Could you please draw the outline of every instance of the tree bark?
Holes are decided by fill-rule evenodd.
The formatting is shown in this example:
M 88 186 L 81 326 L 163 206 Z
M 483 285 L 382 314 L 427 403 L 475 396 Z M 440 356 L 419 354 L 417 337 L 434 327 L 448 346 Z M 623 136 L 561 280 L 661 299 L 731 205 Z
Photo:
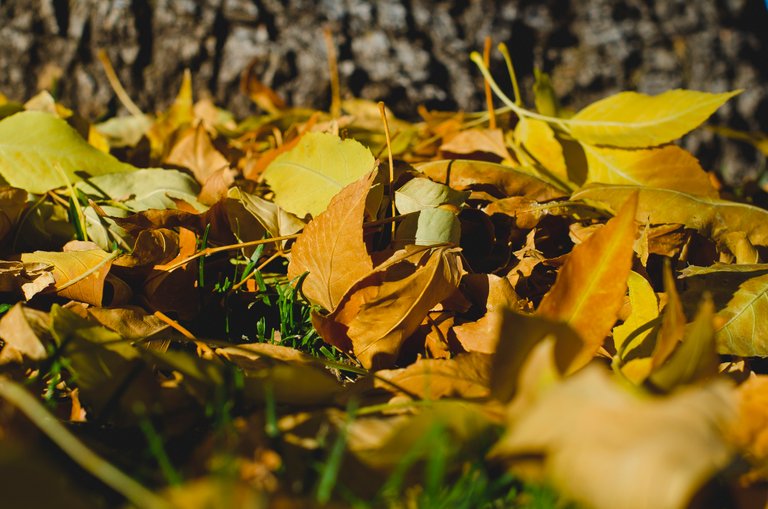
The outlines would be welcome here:
M 95 55 L 104 47 L 129 94 L 146 111 L 165 108 L 176 93 L 184 68 L 192 70 L 197 94 L 208 93 L 219 103 L 241 116 L 256 110 L 238 91 L 240 73 L 254 60 L 256 74 L 293 105 L 327 108 L 330 100 L 327 60 L 322 31 L 327 25 L 334 31 L 343 91 L 354 96 L 385 101 L 400 117 L 415 118 L 417 104 L 437 109 L 482 109 L 482 79 L 468 58 L 471 51 L 481 49 L 486 34 L 509 46 L 529 105 L 534 66 L 550 73 L 563 104 L 576 110 L 592 101 L 623 90 L 657 93 L 670 88 L 688 88 L 716 92 L 742 87 L 746 91 L 723 108 L 713 121 L 739 129 L 768 131 L 768 12 L 759 0 L 501 0 L 366 0 L 0 0 L 0 90 L 11 99 L 23 100 L 58 81 L 56 94 L 63 102 L 93 120 L 121 109 Z M 708 131 L 687 137 L 684 144 L 700 157 L 706 168 L 721 170 L 732 180 L 755 175 L 765 167 L 765 157 L 749 146 L 722 140 Z M 492 60 L 492 72 L 502 79 L 507 71 L 500 56 Z

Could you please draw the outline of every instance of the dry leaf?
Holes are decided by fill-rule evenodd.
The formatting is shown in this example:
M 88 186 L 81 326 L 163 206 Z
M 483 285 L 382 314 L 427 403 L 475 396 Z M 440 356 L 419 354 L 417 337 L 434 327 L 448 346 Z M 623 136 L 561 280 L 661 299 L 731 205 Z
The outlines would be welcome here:
M 556 282 L 544 297 L 537 311 L 540 316 L 567 322 L 577 331 L 584 342 L 584 348 L 570 369 L 574 370 L 586 364 L 598 350 L 615 323 L 627 288 L 627 279 L 631 270 L 633 254 L 632 248 L 637 228 L 635 221 L 636 196 L 631 196 L 617 215 L 588 239 L 574 248 L 559 273 Z
M 645 509 L 649 508 L 684 509 L 699 489 L 729 462 L 732 453 L 722 434 L 734 413 L 733 392 L 729 384 L 721 380 L 683 390 L 665 398 L 654 399 L 633 394 L 612 380 L 606 372 L 594 365 L 551 388 L 528 406 L 516 409 L 509 417 L 508 430 L 491 452 L 492 458 L 503 461 L 511 470 L 527 477 L 543 476 L 565 496 L 593 509 Z
M 327 209 L 308 224 L 292 248 L 292 255 L 288 270 L 289 279 L 297 278 L 306 272 L 310 272 L 302 284 L 302 292 L 312 302 L 320 305 L 327 310 L 334 310 L 342 298 L 355 282 L 361 279 L 373 270 L 373 264 L 363 240 L 363 226 L 366 197 L 376 176 L 376 172 L 371 172 L 360 180 L 347 186 L 332 199 Z

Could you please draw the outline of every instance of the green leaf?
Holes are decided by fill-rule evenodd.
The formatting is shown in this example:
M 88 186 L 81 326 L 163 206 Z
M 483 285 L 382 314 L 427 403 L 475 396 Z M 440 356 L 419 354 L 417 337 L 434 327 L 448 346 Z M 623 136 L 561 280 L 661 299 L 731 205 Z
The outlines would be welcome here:
M 470 194 L 468 191 L 456 191 L 443 184 L 437 183 L 425 178 L 416 178 L 411 180 L 401 187 L 395 193 L 395 201 L 397 209 L 400 214 L 407 214 L 429 208 L 434 208 L 444 204 L 449 204 L 458 207 L 463 204 Z
M 399 226 L 396 235 L 396 240 L 403 245 L 412 244 L 423 246 L 450 243 L 458 245 L 461 237 L 461 223 L 452 211 L 439 208 L 425 208 L 420 212 L 407 216 Z
M 76 182 L 83 179 L 82 175 L 95 176 L 114 173 L 133 172 L 136 168 L 100 151 L 86 142 L 80 135 L 63 120 L 46 113 L 30 111 L 23 111 L 0 121 L 0 177 L 13 186 L 38 194 L 67 184 L 65 177 L 55 166 L 59 164 L 69 182 Z
M 141 169 L 128 173 L 111 174 L 94 177 L 77 183 L 75 187 L 89 196 L 99 200 L 107 199 L 121 202 L 133 211 L 137 212 L 152 209 L 177 209 L 176 204 L 172 198 L 180 199 L 192 205 L 198 210 L 202 211 L 206 208 L 197 201 L 197 196 L 200 191 L 200 185 L 190 176 L 177 170 L 157 169 Z
M 623 92 L 596 102 L 585 108 L 564 123 L 573 137 L 580 141 L 595 145 L 606 145 L 629 148 L 650 147 L 668 143 L 681 137 L 701 124 L 729 99 L 742 91 L 739 90 L 718 94 L 676 89 L 654 96 L 633 92 Z
M 673 223 L 682 224 L 697 231 L 703 235 L 716 239 L 729 232 L 744 232 L 752 245 L 768 245 L 768 211 L 751 205 L 716 199 L 694 196 L 678 191 L 626 185 L 613 185 L 587 188 L 572 194 L 572 200 L 591 200 L 605 203 L 615 210 L 635 191 L 640 195 L 635 219 L 642 224 L 648 223 L 653 224 Z
M 357 180 L 374 169 L 375 160 L 369 150 L 356 141 L 349 139 L 343 141 L 336 136 L 324 133 L 309 133 L 304 135 L 296 147 L 285 153 L 280 155 L 265 169 L 264 178 L 275 194 L 274 201 L 284 209 L 300 217 L 310 214 L 315 217 L 326 208 L 332 198 L 347 185 Z

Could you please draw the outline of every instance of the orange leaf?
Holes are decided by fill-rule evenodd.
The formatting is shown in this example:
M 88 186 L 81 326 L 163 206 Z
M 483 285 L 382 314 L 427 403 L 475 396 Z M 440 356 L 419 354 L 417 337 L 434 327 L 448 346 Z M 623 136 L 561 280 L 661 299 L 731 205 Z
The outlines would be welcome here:
M 303 284 L 302 289 L 307 298 L 328 310 L 334 310 L 344 294 L 351 288 L 353 284 L 371 272 L 373 265 L 363 240 L 363 222 L 367 194 L 376 176 L 375 170 L 356 182 L 348 185 L 332 199 L 327 209 L 311 221 L 306 227 L 292 249 L 291 261 L 288 268 L 288 278 L 292 279 L 300 276 L 306 272 L 310 272 Z
M 544 297 L 537 311 L 539 315 L 569 323 L 579 334 L 584 342 L 584 348 L 571 365 L 570 369 L 575 370 L 586 364 L 598 350 L 616 321 L 627 290 L 627 280 L 632 266 L 633 246 L 637 229 L 634 217 L 637 204 L 637 194 L 630 197 L 616 216 L 586 240 L 574 248 L 560 271 L 554 285 Z

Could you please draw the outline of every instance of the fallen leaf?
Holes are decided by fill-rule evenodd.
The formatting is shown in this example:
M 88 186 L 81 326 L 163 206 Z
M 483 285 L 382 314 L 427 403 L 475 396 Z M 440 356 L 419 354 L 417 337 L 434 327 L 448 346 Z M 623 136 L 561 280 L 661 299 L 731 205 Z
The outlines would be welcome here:
M 663 364 L 653 366 L 653 370 L 647 380 L 650 385 L 656 389 L 668 392 L 683 385 L 696 383 L 711 377 L 718 373 L 719 357 L 715 350 L 714 306 L 711 297 L 707 294 L 701 303 L 698 314 L 686 330 L 682 341 Z
M 53 267 L 52 274 L 55 280 L 55 290 L 58 295 L 74 300 L 100 306 L 103 300 L 105 280 L 115 255 L 105 252 L 100 249 L 94 249 L 95 245 L 90 245 L 84 250 L 72 250 L 61 252 L 50 252 L 36 251 L 32 253 L 23 253 L 20 260 L 24 263 L 43 263 Z
M 561 121 L 567 127 L 570 134 L 579 141 L 594 145 L 606 145 L 629 148 L 658 146 L 676 140 L 697 127 L 729 99 L 740 93 L 740 90 L 718 94 L 676 89 L 654 96 L 633 92 L 622 92 L 593 103 L 580 111 L 570 119 Z
M 491 458 L 502 461 L 513 471 L 527 478 L 538 478 L 542 475 L 564 496 L 588 507 L 599 509 L 645 509 L 650 507 L 674 509 L 685 509 L 697 491 L 729 462 L 733 452 L 724 439 L 723 432 L 734 415 L 733 392 L 729 384 L 721 380 L 685 389 L 665 398 L 651 398 L 633 394 L 614 381 L 601 368 L 591 366 L 550 389 L 531 404 L 509 415 L 507 432 L 491 450 Z
M 522 196 L 537 201 L 545 201 L 564 196 L 565 192 L 537 177 L 535 171 L 524 172 L 524 167 L 512 168 L 508 166 L 480 161 L 462 160 L 442 160 L 417 164 L 415 167 L 434 181 L 442 183 L 458 191 L 472 190 L 474 188 L 484 189 L 489 187 L 494 190 L 496 197 Z
M 124 173 L 137 170 L 133 166 L 123 163 L 93 147 L 63 120 L 46 113 L 25 111 L 10 116 L 0 121 L 0 137 L 3 141 L 0 151 L 0 178 L 12 186 L 23 189 L 31 193 L 41 194 L 49 190 L 82 180 L 82 175 L 93 176 L 114 173 Z
M 225 202 L 226 215 L 230 225 L 231 230 L 239 241 L 246 242 L 261 239 L 266 234 L 270 237 L 286 236 L 294 234 L 305 228 L 306 224 L 293 214 L 286 211 L 274 203 L 235 187 L 228 191 L 228 198 Z M 254 248 L 246 248 L 245 253 L 250 257 Z M 287 241 L 280 243 L 285 246 Z
M 569 323 L 579 334 L 584 342 L 583 350 L 570 367 L 572 371 L 585 365 L 599 349 L 616 321 L 627 289 L 627 280 L 631 270 L 633 254 L 632 248 L 637 228 L 635 221 L 635 210 L 637 206 L 637 196 L 631 196 L 616 216 L 584 242 L 574 247 L 560 271 L 554 284 L 541 301 L 536 314 L 544 317 Z
M 23 293 L 25 300 L 29 300 L 35 295 L 55 284 L 55 279 L 52 273 L 52 267 L 49 263 L 39 262 L 26 263 L 11 261 L 4 261 L 0 260 L 0 292 L 15 292 L 20 291 Z
M 571 200 L 592 200 L 605 203 L 616 210 L 632 193 L 638 193 L 639 200 L 636 215 L 637 221 L 642 224 L 655 224 L 674 223 L 681 224 L 715 240 L 730 232 L 743 231 L 754 246 L 768 246 L 768 211 L 751 205 L 729 201 L 694 196 L 678 191 L 631 186 L 612 185 L 588 188 L 576 192 L 572 195 Z
M 491 356 L 480 353 L 464 353 L 450 359 L 420 359 L 406 368 L 377 371 L 373 386 L 387 391 L 410 397 L 416 396 L 421 399 L 432 400 L 448 397 L 471 399 L 481 399 L 489 397 L 489 380 L 491 361 Z
M 735 444 L 752 466 L 751 471 L 743 475 L 740 480 L 744 484 L 752 484 L 765 481 L 768 477 L 768 375 L 752 375 L 736 389 L 736 398 L 738 409 L 738 417 L 732 425 L 727 435 L 731 442 Z
M 515 140 L 522 146 L 514 152 L 522 163 L 532 165 L 539 165 L 557 177 L 565 182 L 569 182 L 568 170 L 561 143 L 557 139 L 553 130 L 546 122 L 539 120 L 522 117 L 514 129 Z
M 216 149 L 210 136 L 204 127 L 202 122 L 198 122 L 195 126 L 188 128 L 179 134 L 170 152 L 165 158 L 165 162 L 170 164 L 184 167 L 190 170 L 199 184 L 204 185 L 215 172 L 229 167 L 229 162 L 223 154 Z
M 0 240 L 3 240 L 6 235 L 14 228 L 26 205 L 27 197 L 27 193 L 25 190 L 6 186 L 0 186 Z
M 293 246 L 291 260 L 288 269 L 288 279 L 294 279 L 309 271 L 302 285 L 302 291 L 313 303 L 317 303 L 327 310 L 334 310 L 342 298 L 355 282 L 371 272 L 373 264 L 363 240 L 363 226 L 366 197 L 376 177 L 376 172 L 372 172 L 356 182 L 348 185 L 332 199 L 326 210 L 311 221 Z
M 470 155 L 478 153 L 490 154 L 498 158 L 494 161 L 512 163 L 512 157 L 506 145 L 504 138 L 504 132 L 500 129 L 466 129 L 454 135 L 447 141 L 442 144 L 439 149 L 440 155 L 445 158 L 450 158 L 455 155 Z
M 682 271 L 681 276 L 685 278 L 688 287 L 683 296 L 686 302 L 698 302 L 705 292 L 711 292 L 714 301 L 718 325 L 716 329 L 717 351 L 722 354 L 727 354 L 748 357 L 753 356 L 768 357 L 768 332 L 765 321 L 761 319 L 768 311 L 766 296 L 768 292 L 768 264 L 756 264 L 754 265 L 717 265 L 710 267 L 689 267 Z
M 397 209 L 400 214 L 408 214 L 430 208 L 435 208 L 442 205 L 450 205 L 459 208 L 471 194 L 465 191 L 456 191 L 446 185 L 437 183 L 425 178 L 414 178 L 399 188 L 395 193 L 395 202 Z
M 588 163 L 587 183 L 618 184 L 636 185 L 681 191 L 689 194 L 713 198 L 718 198 L 718 192 L 713 187 L 707 174 L 701 167 L 697 159 L 687 151 L 675 145 L 666 145 L 661 147 L 646 149 L 619 149 L 593 146 L 586 144 L 582 144 Z
M 0 350 L 0 366 L 11 364 L 26 364 L 44 360 L 48 357 L 47 345 L 51 345 L 52 339 L 49 332 L 50 320 L 48 313 L 17 303 L 0 318 L 0 338 L 3 344 Z
M 369 150 L 359 143 L 350 139 L 342 140 L 335 136 L 323 133 L 308 133 L 302 137 L 294 148 L 276 157 L 264 171 L 263 177 L 275 194 L 275 203 L 302 218 L 307 214 L 316 216 L 326 208 L 332 198 L 347 185 L 370 173 L 374 169 L 375 161 Z
M 625 360 L 633 356 L 633 351 L 646 340 L 653 330 L 646 326 L 659 316 L 659 308 L 658 299 L 648 280 L 632 270 L 628 278 L 629 300 L 631 308 L 631 312 L 621 325 L 614 327 L 613 332 L 614 349 L 619 360 Z
M 652 355 L 652 367 L 655 368 L 663 364 L 675 349 L 679 342 L 683 340 L 687 320 L 683 310 L 682 303 L 679 296 L 669 262 L 664 265 L 663 281 L 666 294 L 666 304 L 663 311 L 661 325 L 655 343 L 654 349 Z

